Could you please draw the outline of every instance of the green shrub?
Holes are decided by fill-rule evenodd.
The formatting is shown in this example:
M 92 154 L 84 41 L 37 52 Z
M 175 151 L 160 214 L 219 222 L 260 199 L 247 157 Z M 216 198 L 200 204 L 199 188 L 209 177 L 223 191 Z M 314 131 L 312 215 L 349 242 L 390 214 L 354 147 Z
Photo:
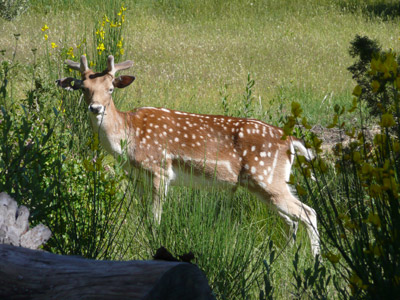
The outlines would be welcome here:
M 362 43 L 367 45 L 367 50 L 357 52 L 361 59 L 352 68 L 359 85 L 353 91 L 354 98 L 353 106 L 348 109 L 349 112 L 358 112 L 360 123 L 371 117 L 364 114 L 359 102 L 366 101 L 371 108 L 374 104 L 378 109 L 372 111 L 373 116 L 372 121 L 378 124 L 379 132 L 373 133 L 373 137 L 369 139 L 365 127 L 352 124 L 351 129 L 346 131 L 346 124 L 342 120 L 346 111 L 344 107 L 337 106 L 331 127 L 336 127 L 344 132 L 350 139 L 349 145 L 337 144 L 333 149 L 335 163 L 334 170 L 337 178 L 334 189 L 327 182 L 330 167 L 319 155 L 310 163 L 300 157 L 297 163 L 306 179 L 312 174 L 316 179 L 315 183 L 307 181 L 306 189 L 298 185 L 297 189 L 301 197 L 307 195 L 312 199 L 318 215 L 322 238 L 325 251 L 323 255 L 335 268 L 347 285 L 334 284 L 342 297 L 354 299 L 369 299 L 388 298 L 400 292 L 400 241 L 398 237 L 400 226 L 399 188 L 400 126 L 400 111 L 399 106 L 400 76 L 396 53 L 392 51 L 385 52 L 365 38 L 356 37 L 353 43 L 352 53 Z M 301 115 L 301 108 L 294 103 L 292 113 L 286 126 L 286 133 L 291 132 Z M 321 141 L 316 137 L 311 137 L 307 144 L 317 154 L 321 153 Z
M 0 16 L 5 19 L 9 21 L 13 20 L 14 19 L 25 12 L 29 7 L 29 0 L 0 0 Z

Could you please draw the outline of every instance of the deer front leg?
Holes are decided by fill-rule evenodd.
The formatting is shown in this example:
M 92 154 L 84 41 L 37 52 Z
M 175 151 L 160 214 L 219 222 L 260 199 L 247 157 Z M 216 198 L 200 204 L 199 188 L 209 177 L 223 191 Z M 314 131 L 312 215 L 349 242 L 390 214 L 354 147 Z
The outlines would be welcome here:
M 167 177 L 159 174 L 154 174 L 153 177 L 153 217 L 156 224 L 160 224 L 161 220 L 163 202 L 164 202 L 167 195 L 169 185 L 170 181 Z

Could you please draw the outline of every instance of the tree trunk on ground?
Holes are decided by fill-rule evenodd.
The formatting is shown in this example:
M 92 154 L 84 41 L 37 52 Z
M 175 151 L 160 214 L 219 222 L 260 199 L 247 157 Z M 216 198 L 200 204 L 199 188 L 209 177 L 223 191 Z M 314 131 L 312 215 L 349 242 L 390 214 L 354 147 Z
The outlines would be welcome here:
M 29 227 L 29 211 L 27 207 L 23 206 L 18 207 L 17 202 L 5 193 L 0 193 L 0 299 L 119 299 L 196 300 L 215 299 L 208 284 L 206 277 L 198 267 L 189 263 L 165 261 L 102 261 L 92 260 L 71 256 L 63 256 L 35 250 L 50 238 L 51 232 L 47 227 L 41 224 L 31 229 Z M 155 258 L 175 260 L 165 248 L 160 248 Z M 187 254 L 189 261 L 192 255 Z
M 159 261 L 99 261 L 70 256 L 64 256 L 7 245 L 0 245 L 0 299 L 172 299 L 214 299 L 206 278 L 202 271 L 194 265 L 187 263 Z

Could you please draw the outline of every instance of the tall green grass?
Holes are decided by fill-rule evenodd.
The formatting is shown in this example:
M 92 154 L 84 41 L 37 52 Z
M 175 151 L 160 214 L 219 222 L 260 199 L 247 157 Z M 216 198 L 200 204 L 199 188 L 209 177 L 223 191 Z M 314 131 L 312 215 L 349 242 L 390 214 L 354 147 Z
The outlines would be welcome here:
M 26 14 L 11 22 L 0 20 L 1 29 L 0 44 L 2 66 L 0 75 L 3 84 L 7 67 L 13 65 L 7 74 L 8 83 L 1 104 L 6 109 L 17 106 L 10 116 L 15 121 L 11 144 L 5 144 L 16 153 L 27 154 L 23 141 L 25 137 L 43 141 L 49 128 L 55 128 L 49 148 L 33 148 L 39 150 L 35 167 L 27 165 L 20 178 L 37 180 L 47 189 L 39 201 L 34 189 L 20 195 L 23 202 L 35 204 L 37 221 L 54 220 L 55 212 L 44 216 L 43 212 L 54 210 L 62 220 L 52 226 L 58 231 L 57 241 L 49 247 L 52 251 L 101 258 L 136 259 L 150 259 L 158 247 L 165 246 L 176 256 L 192 250 L 197 264 L 204 270 L 218 299 L 258 299 L 266 281 L 274 286 L 273 297 L 280 299 L 313 297 L 308 286 L 311 274 L 321 274 L 311 268 L 314 264 L 307 235 L 301 225 L 294 247 L 288 247 L 287 230 L 280 218 L 242 188 L 232 197 L 221 191 L 198 191 L 191 188 L 174 187 L 166 200 L 161 226 L 152 225 L 150 192 L 139 193 L 136 180 L 123 176 L 122 161 L 116 161 L 96 147 L 86 113 L 86 105 L 80 96 L 60 92 L 52 83 L 70 72 L 62 64 L 72 46 L 75 60 L 85 52 L 97 71 L 101 71 L 107 52 L 98 53 L 98 38 L 96 34 L 105 14 L 110 18 L 115 17 L 121 3 L 89 0 L 34 1 Z M 133 59 L 136 65 L 129 72 L 137 77 L 133 87 L 116 93 L 117 106 L 123 110 L 141 106 L 161 106 L 194 112 L 255 117 L 279 126 L 284 124 L 292 101 L 299 101 L 310 124 L 328 124 L 327 115 L 337 104 L 348 105 L 353 84 L 347 68 L 352 62 L 348 52 L 349 43 L 357 32 L 381 40 L 384 47 L 399 47 L 400 30 L 397 23 L 399 16 L 384 9 L 396 5 L 394 1 L 282 1 L 139 1 L 124 2 L 128 8 L 122 34 L 106 33 L 114 47 L 122 36 L 124 42 L 120 60 Z M 333 171 L 326 175 L 327 186 L 335 187 L 337 174 Z M 332 282 L 324 287 L 329 299 L 336 296 Z M 36 127 L 33 133 L 23 126 L 26 120 Z M 20 33 L 17 53 L 13 33 Z M 327 266 L 327 276 L 341 271 Z M 340 204 L 341 191 L 336 189 L 335 201 Z M 15 186 L 4 181 L 2 186 L 15 190 Z M 25 110 L 19 104 L 29 107 L 25 115 L 17 116 Z M 2 113 L 0 125 L 4 126 L 6 114 Z M 40 31 L 45 23 L 50 28 L 45 32 Z M 2 127 L 4 140 L 9 132 Z M 52 179 L 51 174 L 55 169 L 59 173 Z M 113 238 L 117 230 L 122 238 Z

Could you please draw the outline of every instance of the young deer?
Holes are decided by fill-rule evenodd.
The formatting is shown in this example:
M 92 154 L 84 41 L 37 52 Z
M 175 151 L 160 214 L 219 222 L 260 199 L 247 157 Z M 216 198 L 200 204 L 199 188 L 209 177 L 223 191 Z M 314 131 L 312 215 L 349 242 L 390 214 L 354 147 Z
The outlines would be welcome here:
M 123 88 L 131 84 L 135 78 L 127 75 L 115 77 L 117 71 L 127 69 L 134 65 L 130 60 L 115 65 L 113 56 L 108 57 L 106 70 L 101 73 L 96 73 L 89 69 L 86 57 L 82 56 L 79 63 L 68 60 L 65 62 L 70 68 L 81 72 L 82 79 L 64 78 L 57 81 L 58 85 L 67 90 L 83 90 L 94 131 L 99 133 L 99 138 L 104 148 L 114 155 L 122 155 L 121 141 L 126 141 L 127 153 L 132 169 L 148 175 L 153 187 L 153 211 L 155 219 L 160 223 L 162 210 L 162 202 L 170 185 L 182 184 L 223 186 L 234 191 L 239 185 L 247 188 L 266 203 L 272 204 L 296 234 L 298 220 L 305 224 L 310 238 L 313 254 L 317 256 L 320 248 L 316 214 L 314 210 L 301 202 L 291 193 L 288 181 L 295 154 L 294 148 L 309 159 L 311 158 L 307 150 L 300 141 L 292 137 L 285 140 L 281 139 L 283 133 L 281 129 L 257 120 L 213 115 L 204 115 L 188 113 L 162 108 L 144 107 L 128 112 L 120 112 L 113 103 L 112 94 L 114 88 Z

